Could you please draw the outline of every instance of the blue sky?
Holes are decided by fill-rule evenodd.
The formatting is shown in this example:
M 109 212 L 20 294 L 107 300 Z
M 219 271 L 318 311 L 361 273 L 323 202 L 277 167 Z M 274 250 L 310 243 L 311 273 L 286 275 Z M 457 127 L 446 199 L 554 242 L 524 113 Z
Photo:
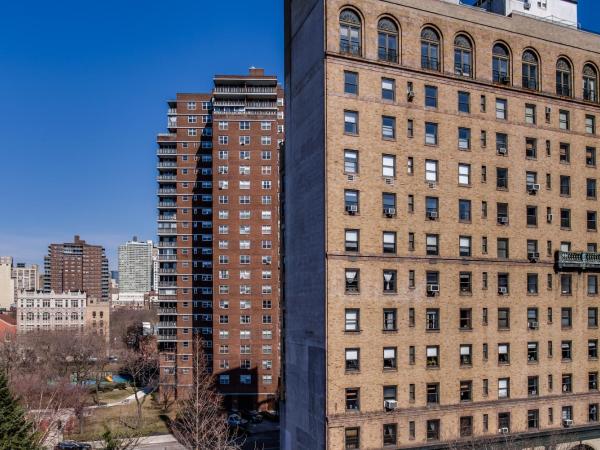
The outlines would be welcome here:
M 19 261 L 41 263 L 48 243 L 69 240 L 76 233 L 87 241 L 106 246 L 112 268 L 116 266 L 116 247 L 135 234 L 142 239 L 154 239 L 156 227 L 155 134 L 166 129 L 166 101 L 179 92 L 195 92 L 209 90 L 214 73 L 245 73 L 249 66 L 264 67 L 267 72 L 281 77 L 283 72 L 283 0 L 232 0 L 226 1 L 192 0 L 104 0 L 100 1 L 62 0 L 54 3 L 44 0 L 23 1 L 4 2 L 0 19 L 0 182 L 3 201 L 0 207 L 0 255 L 12 255 Z M 580 19 L 583 27 L 600 30 L 600 7 L 595 0 L 580 0 Z

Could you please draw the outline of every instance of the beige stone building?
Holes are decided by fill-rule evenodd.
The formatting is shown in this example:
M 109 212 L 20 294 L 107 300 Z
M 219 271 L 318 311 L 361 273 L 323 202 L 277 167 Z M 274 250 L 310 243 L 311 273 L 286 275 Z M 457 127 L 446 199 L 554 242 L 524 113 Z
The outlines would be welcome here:
M 15 301 L 14 294 L 15 289 L 14 286 L 14 280 L 12 277 L 12 257 L 0 257 L 0 310 L 8 310 Z
M 54 331 L 61 330 L 84 331 L 86 306 L 86 294 L 81 292 L 70 292 L 60 293 L 36 291 L 20 291 L 17 298 L 17 332 L 22 333 L 34 331 Z
M 97 334 L 105 339 L 106 343 L 108 343 L 110 338 L 110 302 L 105 300 L 99 300 L 92 298 L 88 298 L 86 304 L 84 316 L 84 327 L 86 331 Z
M 598 377 L 598 275 L 600 268 L 597 201 L 600 37 L 544 16 L 542 3 L 558 12 L 566 0 L 522 3 L 507 16 L 447 0 L 315 0 L 286 3 L 286 143 L 284 173 L 284 358 L 282 449 L 448 448 L 448 441 L 468 443 L 478 439 L 517 442 L 523 447 L 564 442 L 585 442 L 600 436 Z M 523 3 L 533 4 L 531 15 Z M 497 2 L 479 2 L 491 8 Z

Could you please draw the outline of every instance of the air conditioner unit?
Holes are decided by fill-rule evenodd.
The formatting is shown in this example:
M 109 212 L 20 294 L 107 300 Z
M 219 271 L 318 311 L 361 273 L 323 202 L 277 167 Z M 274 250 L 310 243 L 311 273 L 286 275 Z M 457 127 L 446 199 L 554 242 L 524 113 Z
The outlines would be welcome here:
M 508 224 L 508 217 L 501 216 L 503 217 L 498 217 L 498 223 L 503 224 Z
M 547 222 L 550 223 L 552 222 L 553 218 L 553 214 L 551 213 L 549 214 L 547 214 Z
M 438 212 L 436 211 L 427 211 L 426 213 L 426 217 L 431 220 L 434 220 L 438 218 Z
M 355 181 L 356 178 L 355 175 L 348 175 L 347 178 L 348 181 Z
M 563 425 L 566 427 L 571 427 L 573 424 L 573 420 L 571 419 L 564 419 L 563 421 Z
M 408 90 L 407 88 L 407 97 L 408 101 L 412 101 L 414 99 L 415 95 L 415 93 L 413 89 L 409 88 Z
M 502 155 L 506 155 L 507 153 L 507 148 L 505 147 L 498 147 L 497 149 L 497 153 Z
M 540 190 L 540 185 L 538 184 L 531 183 L 527 183 L 527 190 L 531 192 L 535 192 Z
M 439 293 L 440 288 L 439 284 L 428 284 L 427 287 L 427 292 L 432 293 Z
M 428 181 L 427 184 L 429 188 L 436 188 L 437 184 L 436 182 Z
M 390 217 L 396 214 L 396 209 L 394 208 L 383 208 L 383 212 L 386 216 Z
M 509 433 L 509 429 L 506 427 L 501 427 L 503 428 L 499 428 L 498 433 L 503 434 L 507 434 Z
M 504 286 L 500 286 L 499 288 L 498 286 L 498 292 L 500 295 L 504 295 L 508 294 L 508 288 Z
M 537 252 L 529 252 L 528 254 L 528 258 L 530 262 L 537 262 L 539 259 L 539 253 Z
M 397 408 L 397 401 L 395 400 L 385 400 L 384 403 L 384 408 L 389 411 L 393 410 Z
M 385 183 L 389 185 L 393 185 L 393 178 L 385 178 Z
M 346 205 L 346 211 L 351 214 L 353 214 L 357 212 L 358 210 L 358 206 L 356 205 Z
M 528 328 L 531 329 L 538 329 L 539 325 L 539 323 L 537 322 L 528 322 Z

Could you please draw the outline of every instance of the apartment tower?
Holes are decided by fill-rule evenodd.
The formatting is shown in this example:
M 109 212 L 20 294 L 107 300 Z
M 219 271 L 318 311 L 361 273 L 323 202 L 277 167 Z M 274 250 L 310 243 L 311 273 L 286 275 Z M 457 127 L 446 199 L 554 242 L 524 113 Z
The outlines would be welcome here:
M 44 258 L 44 292 L 48 293 L 52 291 L 59 294 L 63 292 L 85 292 L 89 298 L 108 300 L 109 280 L 108 260 L 102 246 L 89 244 L 76 235 L 73 242 L 58 244 L 49 244 L 48 253 Z
M 135 236 L 133 239 L 120 246 L 118 250 L 119 266 L 119 292 L 125 292 L 147 293 L 152 290 L 153 262 L 153 241 L 139 242 Z
M 279 387 L 279 159 L 279 146 L 283 140 L 283 92 L 275 76 L 265 75 L 263 70 L 251 68 L 247 75 L 215 75 L 213 92 L 202 94 L 178 94 L 175 100 L 169 102 L 168 133 L 158 135 L 158 275 L 159 320 L 158 339 L 161 352 L 161 389 L 176 388 L 179 396 L 191 382 L 191 348 L 194 335 L 201 336 L 210 365 L 227 405 L 242 407 L 272 407 Z
M 286 5 L 286 132 L 284 190 L 284 403 L 282 446 L 286 449 L 448 448 L 449 441 L 472 448 L 490 448 L 485 442 L 533 447 L 567 441 L 599 446 L 590 440 L 600 437 L 598 377 L 598 275 L 600 267 L 597 209 L 600 36 L 577 29 L 577 2 L 564 0 L 480 2 L 481 7 L 466 6 L 457 0 L 287 0 Z

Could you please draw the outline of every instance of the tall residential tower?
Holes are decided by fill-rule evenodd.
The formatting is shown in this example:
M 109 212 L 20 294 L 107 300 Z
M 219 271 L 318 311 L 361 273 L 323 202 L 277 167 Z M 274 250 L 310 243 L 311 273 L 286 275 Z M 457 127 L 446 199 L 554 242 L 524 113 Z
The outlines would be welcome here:
M 283 449 L 448 448 L 448 442 L 458 440 L 473 448 L 491 448 L 480 441 L 515 442 L 524 447 L 583 441 L 599 437 L 598 283 L 600 260 L 598 249 L 598 68 L 600 64 L 600 37 L 539 13 L 540 8 L 570 12 L 576 0 L 510 1 L 510 15 L 498 14 L 454 0 L 287 0 L 286 5 L 286 114 L 284 247 L 285 327 Z
M 194 333 L 201 336 L 220 390 L 226 397 L 226 404 L 250 407 L 272 404 L 279 387 L 279 146 L 283 141 L 283 92 L 275 76 L 265 75 L 262 69 L 251 68 L 247 75 L 216 75 L 212 92 L 201 94 L 178 94 L 175 100 L 169 102 L 168 133 L 158 135 L 158 162 L 159 308 L 158 339 L 161 351 L 161 389 L 176 388 L 179 396 L 191 382 L 191 347 Z
M 119 246 L 118 252 L 119 276 L 119 292 L 126 292 L 146 293 L 152 290 L 153 262 L 152 256 L 153 250 L 153 245 L 152 241 L 139 242 L 135 236 L 133 240 Z

